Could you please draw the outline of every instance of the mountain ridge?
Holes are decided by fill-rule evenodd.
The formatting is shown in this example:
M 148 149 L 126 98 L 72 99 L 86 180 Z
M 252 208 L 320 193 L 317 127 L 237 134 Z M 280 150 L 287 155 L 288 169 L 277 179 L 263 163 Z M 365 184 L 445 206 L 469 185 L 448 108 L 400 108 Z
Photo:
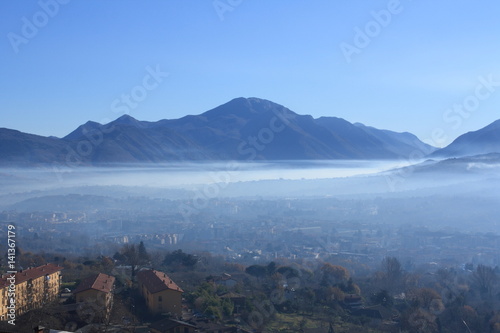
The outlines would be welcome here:
M 437 150 L 430 154 L 429 157 L 436 158 L 442 158 L 461 157 L 486 154 L 491 153 L 500 153 L 500 119 L 499 119 L 480 129 L 462 134 L 446 147 Z
M 399 133 L 351 123 L 341 118 L 333 117 L 321 117 L 316 119 L 309 115 L 298 114 L 282 105 L 264 99 L 240 97 L 197 115 L 189 115 L 176 119 L 164 119 L 154 122 L 137 120 L 129 115 L 123 115 L 106 125 L 88 121 L 61 139 L 36 136 L 20 132 L 0 131 L 0 164 L 16 163 L 28 165 L 51 163 L 78 165 L 92 165 L 116 163 L 149 163 L 192 160 L 267 160 L 336 159 L 384 159 L 407 158 L 416 148 L 427 154 L 437 149 L 424 143 L 411 133 Z M 18 146 L 23 143 L 21 151 L 8 149 L 6 142 Z

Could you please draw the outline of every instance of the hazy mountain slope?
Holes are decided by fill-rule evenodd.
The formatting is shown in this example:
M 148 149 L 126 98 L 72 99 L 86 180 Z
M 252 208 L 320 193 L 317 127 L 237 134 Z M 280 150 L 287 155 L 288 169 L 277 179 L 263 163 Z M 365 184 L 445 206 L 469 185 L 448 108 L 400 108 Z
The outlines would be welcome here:
M 406 132 L 400 133 L 392 131 L 376 129 L 376 128 L 364 125 L 360 123 L 355 123 L 354 125 L 379 140 L 382 144 L 384 148 L 393 152 L 398 155 L 407 155 L 408 151 L 415 150 L 422 153 L 424 155 L 430 154 L 436 150 L 436 148 L 421 141 L 413 134 Z
M 203 150 L 194 143 L 174 131 L 167 128 L 147 129 L 139 126 L 123 124 L 119 122 L 113 122 L 108 128 L 107 133 L 103 133 L 102 129 L 96 129 L 87 133 L 87 135 L 71 141 L 71 146 L 78 146 L 79 142 L 90 142 L 89 138 L 94 138 L 91 150 L 89 154 L 78 154 L 78 156 L 83 162 L 98 163 L 122 163 L 145 162 L 162 162 L 172 160 L 194 159 L 196 160 L 210 158 L 203 153 Z
M 429 155 L 431 157 L 457 157 L 474 155 L 492 153 L 500 153 L 500 120 L 497 120 L 489 125 L 476 131 L 472 131 L 464 134 L 455 139 L 451 144 L 444 148 L 440 149 Z
M 15 130 L 0 128 L 0 160 L 3 165 L 12 165 L 38 163 L 50 163 L 53 161 L 58 161 L 63 159 L 67 151 L 67 144 L 63 141 L 56 138 L 46 137 L 25 133 Z

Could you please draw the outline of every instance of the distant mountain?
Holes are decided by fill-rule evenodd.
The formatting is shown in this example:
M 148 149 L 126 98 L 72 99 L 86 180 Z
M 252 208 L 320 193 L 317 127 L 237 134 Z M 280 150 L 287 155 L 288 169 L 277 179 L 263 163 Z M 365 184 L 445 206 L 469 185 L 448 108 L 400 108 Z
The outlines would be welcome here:
M 500 120 L 498 120 L 481 129 L 463 134 L 453 141 L 451 144 L 444 148 L 437 150 L 428 156 L 431 157 L 459 157 L 492 153 L 500 153 Z
M 199 115 L 191 115 L 176 119 L 153 122 L 141 121 L 125 115 L 105 125 L 90 121 L 82 125 L 62 139 L 41 137 L 5 129 L 0 131 L 0 163 L 36 164 L 54 162 L 70 165 L 91 165 L 111 163 L 160 162 L 191 160 L 292 160 L 315 159 L 387 159 L 408 157 L 416 149 L 428 154 L 435 149 L 425 144 L 409 133 L 397 133 L 351 123 L 340 118 L 326 117 L 315 119 L 308 115 L 299 115 L 283 106 L 266 100 L 255 98 L 237 98 Z
M 29 211 L 47 212 L 62 211 L 79 211 L 99 209 L 108 209 L 115 206 L 119 199 L 102 196 L 92 195 L 68 194 L 70 195 L 47 195 L 39 196 L 27 199 L 10 206 L 9 209 L 26 212 Z
M 51 137 L 46 137 L 24 133 L 14 130 L 4 128 L 0 128 L 0 163 L 3 165 L 25 165 L 43 163 L 50 163 L 54 161 L 64 160 L 66 143 L 59 139 Z
M 457 174 L 462 175 L 468 174 L 471 175 L 475 174 L 484 175 L 490 174 L 497 175 L 500 168 L 500 153 L 489 153 L 479 155 L 449 158 L 442 160 L 437 160 L 429 159 L 421 163 L 402 168 L 389 171 L 389 173 L 410 174 L 427 174 L 432 173 L 441 176 L 444 174 L 448 176 L 456 178 Z

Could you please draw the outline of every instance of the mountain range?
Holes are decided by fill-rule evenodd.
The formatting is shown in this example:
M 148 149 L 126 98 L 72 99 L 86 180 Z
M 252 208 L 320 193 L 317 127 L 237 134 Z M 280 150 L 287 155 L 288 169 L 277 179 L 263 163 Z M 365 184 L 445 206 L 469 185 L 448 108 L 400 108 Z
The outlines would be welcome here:
M 190 115 L 177 119 L 166 119 L 155 122 L 139 121 L 128 115 L 124 115 L 106 125 L 90 121 L 80 126 L 63 138 L 46 137 L 0 128 L 0 165 L 25 165 L 26 166 L 55 163 L 71 166 L 80 165 L 96 165 L 116 163 L 159 163 L 171 161 L 234 160 L 294 160 L 317 159 L 385 159 L 407 158 L 416 151 L 423 155 L 448 157 L 470 155 L 478 153 L 500 152 L 500 120 L 479 131 L 464 134 L 446 148 L 438 149 L 422 142 L 413 134 L 381 130 L 358 123 L 353 124 L 343 119 L 334 117 L 321 117 L 316 119 L 309 115 L 300 115 L 279 104 L 256 98 L 237 98 L 199 115 Z

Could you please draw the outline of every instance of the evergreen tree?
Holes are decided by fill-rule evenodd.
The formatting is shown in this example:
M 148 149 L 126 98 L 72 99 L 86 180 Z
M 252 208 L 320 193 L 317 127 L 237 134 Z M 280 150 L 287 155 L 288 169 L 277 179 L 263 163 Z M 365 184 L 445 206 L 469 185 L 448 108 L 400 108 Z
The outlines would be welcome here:
M 140 262 L 144 264 L 149 263 L 151 260 L 151 258 L 144 245 L 143 241 L 141 241 L 138 247 L 138 254 Z

